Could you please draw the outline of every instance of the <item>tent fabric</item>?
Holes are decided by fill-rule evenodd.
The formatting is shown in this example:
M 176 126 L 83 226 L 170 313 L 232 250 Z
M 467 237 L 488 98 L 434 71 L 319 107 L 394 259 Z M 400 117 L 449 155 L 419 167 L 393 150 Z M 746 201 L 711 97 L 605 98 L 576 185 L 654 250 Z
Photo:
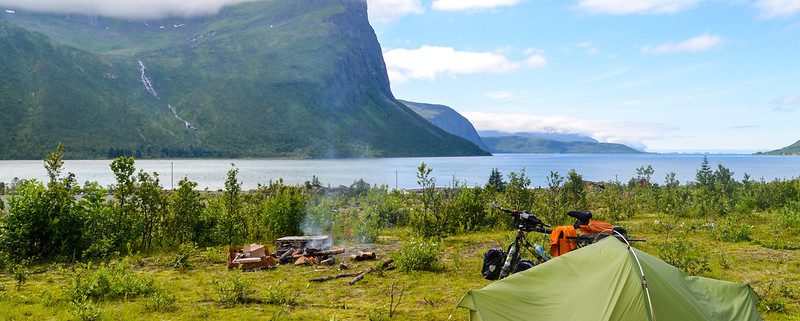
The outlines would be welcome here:
M 470 290 L 459 303 L 459 307 L 468 309 L 471 321 L 518 320 L 589 320 L 652 321 L 641 279 L 639 266 L 626 245 L 613 238 L 607 238 L 595 244 L 565 254 L 533 268 L 510 276 L 480 289 Z M 648 254 L 634 248 L 646 277 L 656 321 L 713 320 L 761 320 L 756 308 L 758 297 L 749 285 L 686 275 L 676 268 Z

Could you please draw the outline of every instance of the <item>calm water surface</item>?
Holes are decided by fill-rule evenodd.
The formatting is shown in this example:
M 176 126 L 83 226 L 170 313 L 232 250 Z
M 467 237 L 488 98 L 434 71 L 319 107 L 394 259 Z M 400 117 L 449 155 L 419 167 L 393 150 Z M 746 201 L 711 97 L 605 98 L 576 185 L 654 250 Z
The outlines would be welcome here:
M 173 176 L 175 184 L 181 177 L 187 177 L 199 183 L 199 188 L 219 189 L 223 187 L 227 171 L 234 165 L 240 169 L 239 178 L 246 190 L 282 177 L 288 184 L 300 184 L 316 175 L 325 186 L 349 185 L 360 177 L 371 184 L 385 184 L 391 187 L 416 188 L 416 169 L 423 161 L 430 166 L 439 186 L 449 186 L 453 177 L 471 186 L 485 184 L 492 168 L 497 168 L 504 174 L 525 168 L 527 175 L 533 179 L 533 185 L 542 186 L 550 170 L 565 174 L 571 169 L 575 169 L 588 180 L 599 181 L 618 179 L 624 181 L 634 176 L 636 168 L 645 165 L 652 165 L 655 170 L 654 179 L 660 183 L 668 172 L 675 172 L 681 182 L 692 181 L 704 155 L 694 154 L 595 155 L 537 154 L 500 154 L 490 157 L 412 158 L 309 160 L 245 159 L 187 159 L 165 160 L 136 160 L 136 168 L 159 173 L 162 185 L 170 189 Z M 795 178 L 800 175 L 800 157 L 757 156 L 745 155 L 708 155 L 712 165 L 722 164 L 734 171 L 739 180 L 746 173 L 757 179 Z M 79 182 L 96 181 L 106 186 L 114 183 L 113 175 L 109 167 L 110 160 L 67 160 L 65 164 L 65 171 L 75 173 Z M 0 181 L 8 183 L 17 178 L 46 180 L 46 175 L 42 161 L 0 161 Z

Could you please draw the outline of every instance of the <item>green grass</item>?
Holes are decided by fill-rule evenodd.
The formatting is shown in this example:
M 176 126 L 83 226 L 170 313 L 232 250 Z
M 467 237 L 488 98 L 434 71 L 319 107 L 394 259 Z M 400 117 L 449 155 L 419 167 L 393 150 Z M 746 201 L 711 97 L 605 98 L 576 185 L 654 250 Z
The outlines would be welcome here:
M 491 282 L 480 277 L 481 257 L 487 247 L 507 244 L 513 235 L 511 231 L 493 231 L 454 236 L 443 239 L 442 272 L 405 272 L 395 270 L 369 275 L 353 286 L 347 284 L 348 278 L 313 284 L 308 279 L 340 273 L 333 267 L 284 265 L 272 270 L 248 273 L 227 272 L 222 248 L 192 251 L 187 269 L 174 269 L 175 254 L 157 253 L 122 258 L 137 274 L 155 280 L 156 293 L 127 299 L 108 299 L 92 303 L 83 311 L 98 312 L 101 320 L 142 320 L 159 319 L 182 320 L 217 319 L 263 320 L 272 318 L 282 320 L 363 320 L 379 315 L 388 316 L 389 291 L 393 283 L 397 289 L 404 289 L 404 295 L 394 318 L 400 320 L 467 320 L 466 310 L 456 308 L 457 303 L 468 289 L 483 287 Z M 752 225 L 752 241 L 733 243 L 719 241 L 708 219 L 687 219 L 675 220 L 659 216 L 643 216 L 619 223 L 628 227 L 631 235 L 649 240 L 636 246 L 657 256 L 656 242 L 678 238 L 696 245 L 708 260 L 710 269 L 704 276 L 750 284 L 763 299 L 759 308 L 765 320 L 800 320 L 800 252 L 795 250 L 776 250 L 757 245 L 761 241 L 798 243 L 800 236 L 796 230 L 782 228 L 768 222 L 777 222 L 776 214 L 762 213 L 746 218 L 745 223 Z M 0 315 L 5 319 L 74 319 L 77 306 L 64 299 L 65 286 L 73 272 L 70 265 L 45 264 L 31 266 L 27 281 L 18 292 L 13 275 L 0 275 Z M 384 258 L 412 238 L 406 229 L 383 230 L 375 246 L 379 257 Z M 222 299 L 217 283 L 237 280 L 250 285 L 244 299 L 232 304 Z M 351 263 L 350 272 L 376 266 L 378 262 Z M 782 312 L 766 312 L 777 308 Z

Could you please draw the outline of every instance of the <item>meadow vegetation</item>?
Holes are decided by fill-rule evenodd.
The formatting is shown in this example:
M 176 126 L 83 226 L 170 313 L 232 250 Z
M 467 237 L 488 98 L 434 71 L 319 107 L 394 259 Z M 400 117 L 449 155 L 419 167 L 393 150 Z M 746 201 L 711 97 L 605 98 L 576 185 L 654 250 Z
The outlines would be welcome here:
M 404 191 L 357 181 L 347 188 L 324 188 L 316 177 L 300 186 L 290 186 L 279 180 L 249 191 L 242 190 L 236 167 L 230 170 L 223 191 L 203 191 L 186 178 L 172 191 L 162 189 L 158 175 L 136 170 L 133 158 L 116 158 L 111 165 L 117 183 L 106 188 L 91 182 L 80 185 L 71 173 L 64 173 L 61 146 L 44 160 L 49 181 L 19 180 L 0 186 L 0 269 L 0 315 L 5 319 L 47 318 L 88 320 L 141 319 L 271 319 L 324 320 L 357 319 L 466 319 L 467 314 L 454 306 L 466 291 L 490 283 L 480 277 L 480 262 L 486 247 L 507 245 L 513 237 L 509 216 L 488 206 L 494 202 L 504 207 L 529 210 L 553 226 L 572 223 L 565 212 L 572 209 L 591 210 L 597 218 L 628 227 L 630 235 L 648 240 L 635 245 L 688 273 L 750 284 L 762 298 L 758 306 L 765 320 L 800 320 L 800 254 L 800 179 L 765 181 L 745 177 L 738 181 L 730 169 L 703 161 L 692 182 L 680 182 L 670 173 L 661 182 L 653 177 L 654 169 L 646 165 L 637 169 L 629 181 L 588 182 L 578 172 L 550 173 L 544 182 L 532 182 L 525 169 L 505 175 L 493 169 L 484 186 L 467 186 L 455 179 L 443 189 L 431 176 L 433 169 L 422 163 L 417 171 L 419 189 Z M 337 245 L 369 246 L 383 258 L 394 259 L 397 270 L 375 272 L 355 285 L 332 281 L 322 284 L 307 282 L 311 278 L 339 273 L 335 267 L 281 266 L 273 270 L 249 273 L 226 270 L 225 255 L 228 245 L 255 242 L 271 245 L 278 236 L 305 234 L 331 234 Z M 377 262 L 353 263 L 351 269 L 359 270 L 375 266 Z M 531 234 L 531 239 L 545 245 L 544 236 Z

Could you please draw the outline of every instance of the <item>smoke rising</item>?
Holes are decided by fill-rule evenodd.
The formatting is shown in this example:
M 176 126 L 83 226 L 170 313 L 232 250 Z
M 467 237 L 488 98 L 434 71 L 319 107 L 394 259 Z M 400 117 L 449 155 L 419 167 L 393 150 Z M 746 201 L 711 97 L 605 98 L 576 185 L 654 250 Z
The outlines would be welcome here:
M 217 14 L 223 7 L 244 2 L 251 2 L 257 0 L 0 0 L 0 8 L 7 9 L 16 9 L 20 11 L 32 11 L 45 13 L 96 15 L 114 18 L 135 19 L 157 19 L 174 16 L 189 17 Z

